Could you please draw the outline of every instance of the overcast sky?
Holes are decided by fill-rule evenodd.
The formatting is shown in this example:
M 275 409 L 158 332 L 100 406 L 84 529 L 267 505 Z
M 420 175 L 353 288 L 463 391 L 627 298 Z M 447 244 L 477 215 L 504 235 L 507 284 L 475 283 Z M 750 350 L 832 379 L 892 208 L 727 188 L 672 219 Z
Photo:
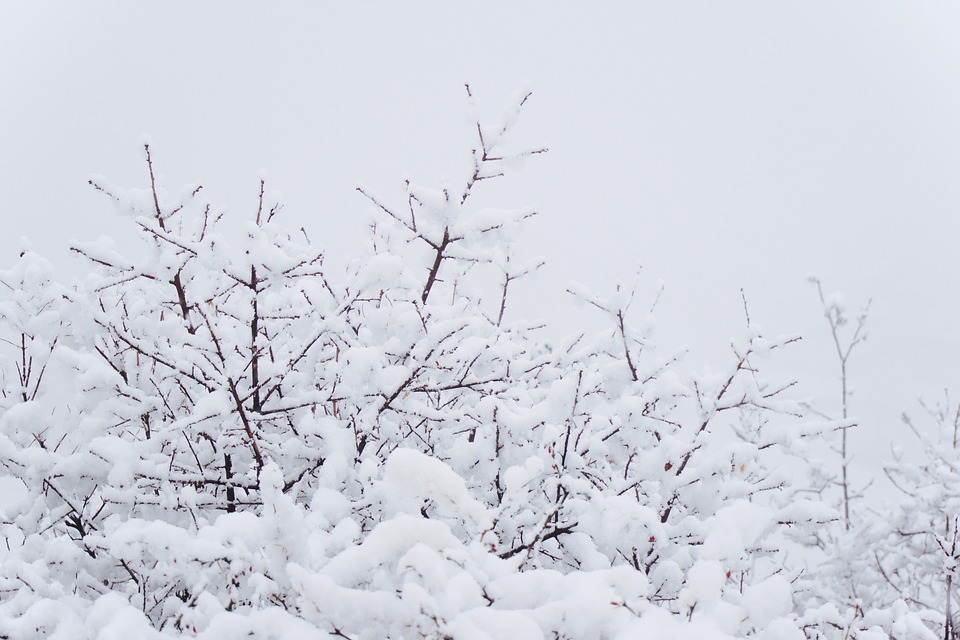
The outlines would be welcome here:
M 253 211 L 261 169 L 283 197 L 289 221 L 341 258 L 359 248 L 367 204 L 353 189 L 362 182 L 388 198 L 400 196 L 403 177 L 432 185 L 463 180 L 473 131 L 462 84 L 470 82 L 485 114 L 497 115 L 509 95 L 526 81 L 535 94 L 517 129 L 519 142 L 548 146 L 549 154 L 532 159 L 488 194 L 500 206 L 535 204 L 541 212 L 524 239 L 523 253 L 548 259 L 546 270 L 522 291 L 514 313 L 547 318 L 563 333 L 592 323 L 589 310 L 571 306 L 562 290 L 572 278 L 601 291 L 643 266 L 640 296 L 652 297 L 658 279 L 667 286 L 658 314 L 663 349 L 689 344 L 692 364 L 715 363 L 743 326 L 741 287 L 749 299 L 752 318 L 770 333 L 801 333 L 805 343 L 784 361 L 825 408 L 837 399 L 836 364 L 809 274 L 818 273 L 829 290 L 842 290 L 854 311 L 871 297 L 870 339 L 852 360 L 854 411 L 865 420 L 853 443 L 862 461 L 874 461 L 900 429 L 899 413 L 951 386 L 958 397 L 960 277 L 954 250 L 960 230 L 960 5 L 952 2 L 661 2 L 592 4 L 568 2 L 401 3 L 289 2 L 278 6 L 251 2 L 0 2 L 0 260 L 12 263 L 22 235 L 53 260 L 66 280 L 77 265 L 66 256 L 69 240 L 123 235 L 107 201 L 85 184 L 94 172 L 125 186 L 146 186 L 138 139 L 150 133 L 159 171 L 170 190 L 199 180 L 210 198 L 240 217 Z

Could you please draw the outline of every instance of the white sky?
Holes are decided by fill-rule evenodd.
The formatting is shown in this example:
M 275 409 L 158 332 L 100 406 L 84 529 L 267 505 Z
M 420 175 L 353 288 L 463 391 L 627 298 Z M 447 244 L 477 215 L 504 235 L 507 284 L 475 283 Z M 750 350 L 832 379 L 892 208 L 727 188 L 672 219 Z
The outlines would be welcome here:
M 160 172 L 171 190 L 199 180 L 209 196 L 239 217 L 253 210 L 260 170 L 283 196 L 290 225 L 303 226 L 336 257 L 359 246 L 367 204 L 353 189 L 362 182 L 388 198 L 399 195 L 403 176 L 428 184 L 462 179 L 472 138 L 462 83 L 470 81 L 485 110 L 496 115 L 511 92 L 528 80 L 535 94 L 517 130 L 520 140 L 551 147 L 491 192 L 491 201 L 503 205 L 536 204 L 543 213 L 526 236 L 526 255 L 547 257 L 549 267 L 519 295 L 516 313 L 547 318 L 566 333 L 596 320 L 588 310 L 570 306 L 563 288 L 571 278 L 602 290 L 643 264 L 642 300 L 659 278 L 668 287 L 658 311 L 662 346 L 691 345 L 691 364 L 714 362 L 743 325 L 740 287 L 746 290 L 753 319 L 772 333 L 802 333 L 805 343 L 782 363 L 799 373 L 805 391 L 828 402 L 836 366 L 814 290 L 804 279 L 814 272 L 857 307 L 871 297 L 870 339 L 853 358 L 854 412 L 865 419 L 853 443 L 864 464 L 875 462 L 919 393 L 931 397 L 958 383 L 960 280 L 953 249 L 960 230 L 960 5 L 952 2 L 805 1 L 609 3 L 605 9 L 572 2 L 398 3 L 288 2 L 281 7 L 254 2 L 0 2 L 0 264 L 12 262 L 22 235 L 57 263 L 65 279 L 78 264 L 67 257 L 68 241 L 122 234 L 107 202 L 85 184 L 97 172 L 124 186 L 146 185 L 138 139 L 149 132 Z

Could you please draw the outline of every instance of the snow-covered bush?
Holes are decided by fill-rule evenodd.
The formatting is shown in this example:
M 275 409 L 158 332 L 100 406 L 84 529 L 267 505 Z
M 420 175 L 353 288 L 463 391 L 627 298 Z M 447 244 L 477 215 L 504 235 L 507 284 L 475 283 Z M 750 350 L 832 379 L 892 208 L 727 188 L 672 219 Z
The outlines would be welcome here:
M 893 610 L 850 619 L 847 610 L 825 603 L 810 572 L 816 530 L 837 520 L 837 511 L 804 496 L 806 443 L 841 424 L 812 420 L 787 396 L 793 382 L 767 380 L 761 365 L 796 338 L 767 336 L 748 318 L 727 362 L 711 373 L 684 371 L 681 354 L 659 355 L 652 340 L 652 318 L 632 311 L 636 290 L 619 285 L 607 297 L 573 284 L 570 290 L 607 318 L 608 331 L 550 342 L 534 324 L 509 317 L 510 285 L 540 264 L 519 259 L 513 238 L 534 210 L 475 207 L 474 191 L 543 149 L 509 150 L 507 137 L 529 95 L 521 93 L 498 124 L 478 126 L 471 171 L 460 188 L 432 189 L 409 182 L 401 207 L 361 190 L 373 204 L 369 251 L 341 274 L 330 273 L 308 235 L 283 228 L 282 213 L 261 184 L 258 212 L 239 229 L 204 200 L 199 186 L 171 197 L 156 181 L 150 145 L 144 145 L 149 188 L 135 191 L 92 180 L 139 234 L 139 246 L 116 249 L 107 239 L 75 246 L 93 273 L 69 289 L 53 282 L 49 265 L 26 249 L 14 269 L 2 273 L 0 437 L 5 547 L 0 552 L 0 638 L 154 637 L 443 638 L 763 637 L 883 637 L 915 619 Z
M 899 499 L 890 502 L 877 520 L 865 528 L 873 539 L 869 577 L 876 586 L 878 603 L 901 600 L 926 619 L 942 638 L 959 638 L 958 621 L 957 564 L 960 557 L 957 526 L 960 515 L 960 471 L 958 467 L 958 428 L 960 424 L 960 409 L 945 391 L 943 398 L 934 404 L 920 402 L 927 419 L 918 424 L 905 412 L 901 418 L 922 446 L 922 458 L 918 461 L 898 449 L 884 470 L 888 479 L 899 493 Z

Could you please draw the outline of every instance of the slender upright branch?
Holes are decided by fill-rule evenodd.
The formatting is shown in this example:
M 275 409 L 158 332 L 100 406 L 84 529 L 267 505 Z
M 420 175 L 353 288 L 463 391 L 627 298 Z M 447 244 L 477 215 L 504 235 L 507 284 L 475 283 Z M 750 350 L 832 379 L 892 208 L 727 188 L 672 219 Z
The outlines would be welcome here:
M 855 330 L 845 345 L 842 340 L 840 328 L 848 322 L 843 310 L 838 304 L 828 302 L 819 279 L 811 278 L 812 282 L 816 285 L 820 301 L 829 325 L 840 368 L 841 398 L 841 418 L 845 421 L 849 418 L 848 403 L 849 398 L 848 377 L 848 362 L 854 347 L 866 338 L 865 328 L 870 302 L 866 305 L 858 316 Z M 841 483 L 845 531 L 850 529 L 850 495 L 848 438 L 847 429 L 841 429 Z

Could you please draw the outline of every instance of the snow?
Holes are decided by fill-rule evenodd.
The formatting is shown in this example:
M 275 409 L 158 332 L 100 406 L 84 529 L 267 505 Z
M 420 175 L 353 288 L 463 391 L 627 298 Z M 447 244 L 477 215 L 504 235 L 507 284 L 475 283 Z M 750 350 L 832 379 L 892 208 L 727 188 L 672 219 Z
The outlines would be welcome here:
M 471 496 L 463 480 L 451 467 L 436 459 L 412 449 L 401 448 L 393 452 L 386 461 L 382 486 L 385 493 L 384 500 L 409 513 L 418 513 L 420 508 L 428 500 L 436 503 L 439 515 L 445 519 L 465 519 L 471 527 L 477 527 L 488 524 L 489 517 L 486 508 Z
M 0 516 L 5 520 L 11 520 L 24 511 L 28 504 L 29 496 L 29 491 L 27 487 L 21 479 L 10 476 L 4 476 L 0 478 Z
M 762 535 L 772 527 L 772 515 L 769 509 L 745 500 L 737 500 L 719 510 L 715 515 L 705 536 L 701 557 L 720 561 L 733 559 L 744 556 L 749 549 L 756 546 Z
M 750 620 L 757 628 L 766 628 L 777 619 L 788 614 L 793 609 L 792 588 L 789 582 L 782 576 L 775 575 L 746 589 L 744 593 L 744 609 Z

